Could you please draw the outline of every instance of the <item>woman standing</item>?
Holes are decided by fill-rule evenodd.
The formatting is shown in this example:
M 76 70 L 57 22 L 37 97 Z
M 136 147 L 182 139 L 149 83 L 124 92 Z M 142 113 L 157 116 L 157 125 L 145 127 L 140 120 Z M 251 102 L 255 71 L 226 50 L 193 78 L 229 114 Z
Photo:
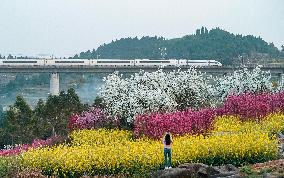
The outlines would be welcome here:
M 171 149 L 173 142 L 171 138 L 171 134 L 167 132 L 164 137 L 163 139 L 164 151 L 164 163 L 165 169 L 173 168 L 172 167 L 172 153 Z

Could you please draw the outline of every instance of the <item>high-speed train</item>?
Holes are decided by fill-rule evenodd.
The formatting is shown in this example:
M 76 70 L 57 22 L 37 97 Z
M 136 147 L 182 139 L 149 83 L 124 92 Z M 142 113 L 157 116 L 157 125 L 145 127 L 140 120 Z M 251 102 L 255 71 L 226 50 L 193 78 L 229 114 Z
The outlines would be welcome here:
M 223 65 L 219 62 L 215 60 L 202 60 L 172 59 L 163 60 L 157 59 L 158 60 L 149 59 L 0 59 L 0 66 L 40 66 L 82 66 L 221 66 Z

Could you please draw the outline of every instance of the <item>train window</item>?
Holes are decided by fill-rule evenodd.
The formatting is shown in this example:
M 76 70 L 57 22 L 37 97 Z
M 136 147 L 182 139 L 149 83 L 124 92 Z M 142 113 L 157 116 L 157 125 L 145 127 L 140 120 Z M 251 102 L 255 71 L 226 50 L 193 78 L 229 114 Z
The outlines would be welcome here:
M 138 61 L 141 63 L 170 63 L 170 61 L 154 61 L 148 60 L 150 61 Z
M 84 63 L 84 61 L 55 61 L 55 63 Z
M 37 61 L 26 61 L 23 60 L 19 61 L 3 61 L 3 63 L 37 63 Z
M 203 62 L 197 61 L 188 61 L 188 63 L 206 63 L 208 62 L 204 62 L 202 61 Z
M 130 61 L 97 61 L 97 63 L 130 63 Z

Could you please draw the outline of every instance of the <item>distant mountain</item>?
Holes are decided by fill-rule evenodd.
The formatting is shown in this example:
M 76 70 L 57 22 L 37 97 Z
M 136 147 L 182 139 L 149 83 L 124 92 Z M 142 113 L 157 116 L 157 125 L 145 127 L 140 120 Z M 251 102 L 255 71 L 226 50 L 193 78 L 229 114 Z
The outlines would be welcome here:
M 273 43 L 268 43 L 261 38 L 250 35 L 245 36 L 237 34 L 237 35 L 228 32 L 219 28 L 212 29 L 209 31 L 205 26 L 200 29 L 197 29 L 195 34 L 173 39 L 166 39 L 162 37 L 152 37 L 146 36 L 139 39 L 137 37 L 133 38 L 123 38 L 119 40 L 112 41 L 111 43 L 102 45 L 96 49 L 86 51 L 74 56 L 74 58 L 119 58 L 123 59 L 130 58 L 169 58 L 174 58 L 181 59 L 179 58 L 194 59 L 213 59 L 221 61 L 224 64 L 232 64 L 237 62 L 240 58 L 244 59 L 249 58 L 263 58 L 267 59 L 280 57 L 281 53 L 274 45 Z

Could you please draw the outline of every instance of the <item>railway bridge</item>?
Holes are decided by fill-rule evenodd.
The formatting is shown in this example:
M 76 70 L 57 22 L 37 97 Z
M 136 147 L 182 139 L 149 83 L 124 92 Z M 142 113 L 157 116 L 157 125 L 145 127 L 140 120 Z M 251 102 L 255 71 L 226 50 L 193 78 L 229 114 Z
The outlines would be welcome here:
M 178 67 L 172 66 L 166 66 L 162 67 L 154 66 L 0 66 L 0 73 L 6 73 L 4 74 L 11 73 L 50 73 L 50 94 L 54 95 L 58 95 L 60 86 L 59 85 L 59 74 L 62 73 L 112 73 L 116 71 L 123 73 L 136 73 L 142 70 L 149 72 L 155 71 L 159 69 L 163 69 L 165 71 L 171 71 L 180 69 L 181 70 L 187 70 L 191 68 L 190 66 L 182 66 Z M 205 67 L 196 67 L 197 70 L 209 74 L 225 75 L 229 75 L 235 71 L 240 69 L 243 67 L 229 66 L 221 66 L 223 67 L 215 66 L 207 66 Z M 277 76 L 281 82 L 282 81 L 284 72 L 284 65 L 264 65 L 260 68 L 265 71 L 270 71 L 272 75 Z M 249 70 L 253 70 L 257 65 L 251 65 L 245 67 Z

